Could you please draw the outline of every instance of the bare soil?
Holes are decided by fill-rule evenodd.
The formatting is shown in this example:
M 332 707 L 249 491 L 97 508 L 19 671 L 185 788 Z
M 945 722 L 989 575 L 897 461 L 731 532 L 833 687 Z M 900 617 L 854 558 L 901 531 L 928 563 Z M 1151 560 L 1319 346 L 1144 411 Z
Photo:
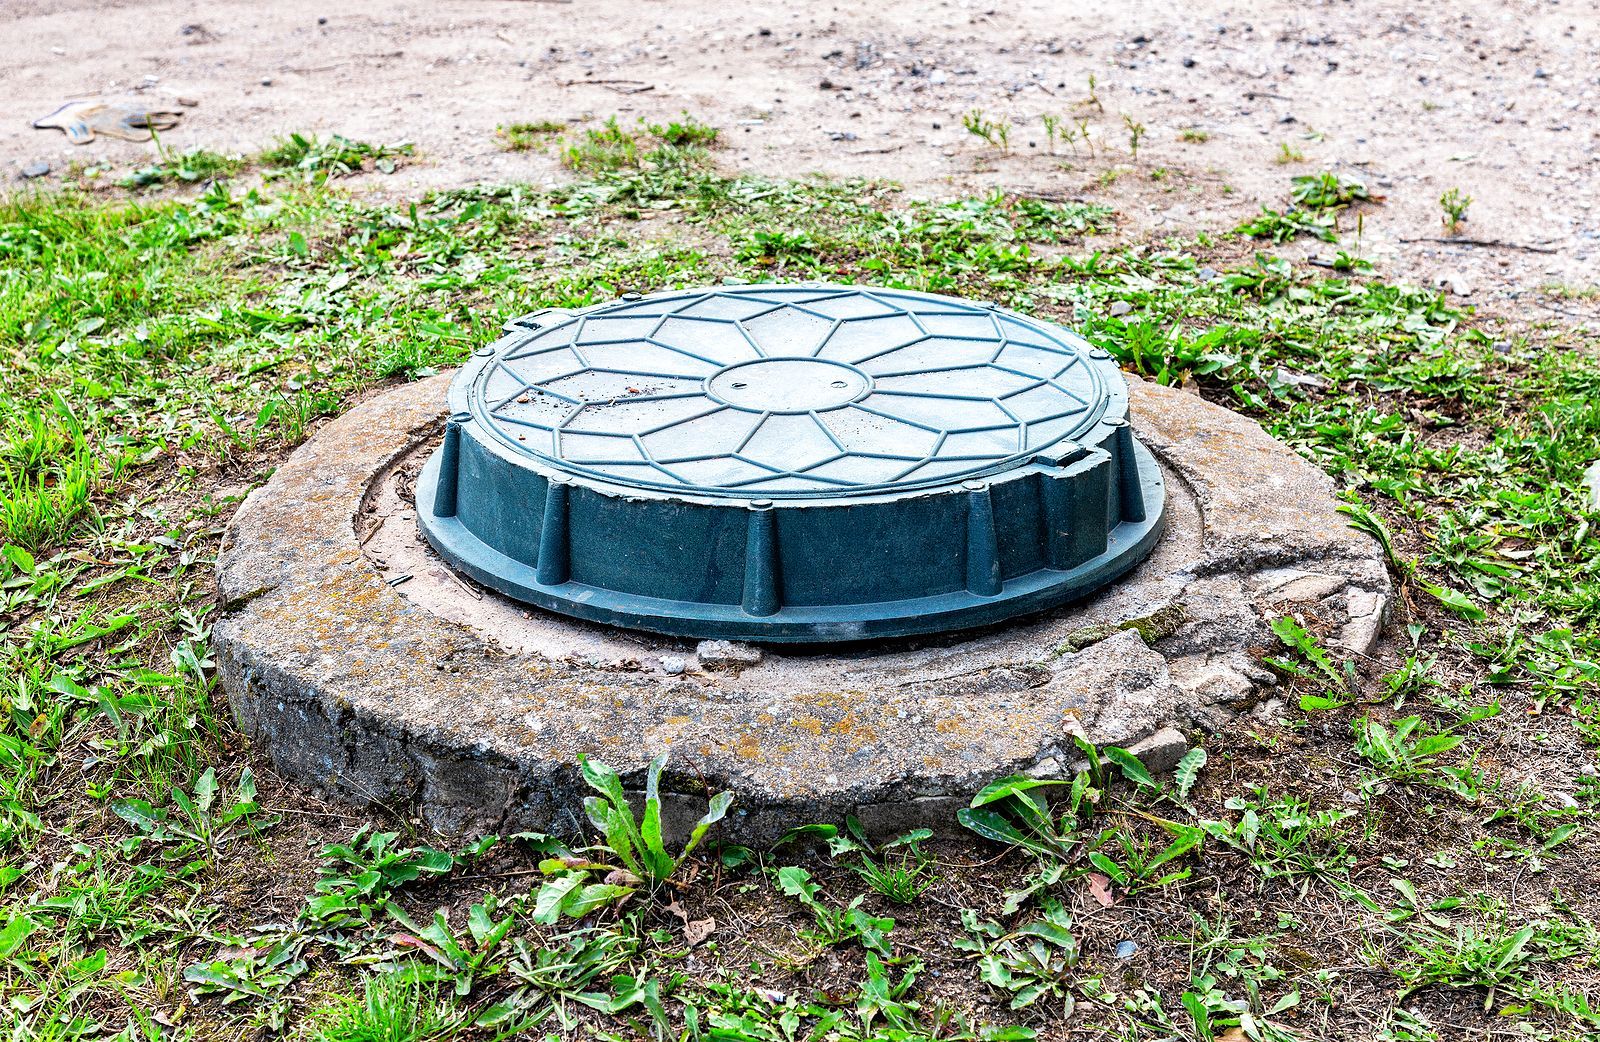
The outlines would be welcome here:
M 1132 238 L 1230 228 L 1263 205 L 1284 209 L 1291 175 L 1329 168 L 1363 178 L 1386 202 L 1365 211 L 1359 248 L 1386 271 L 1533 319 L 1594 313 L 1594 258 L 1600 251 L 1600 121 L 1600 3 L 1557 0 L 1426 6 L 1392 2 L 1227 2 L 1004 5 L 943 0 L 905 0 L 892 4 L 673 4 L 655 0 L 452 0 L 428 3 L 369 0 L 209 0 L 6 0 L 9 28 L 0 61 L 0 162 L 14 174 L 43 159 L 57 178 L 84 164 L 146 163 L 153 146 L 103 139 L 75 148 L 58 132 L 29 126 L 67 100 L 96 95 L 184 109 L 182 125 L 163 136 L 169 146 L 253 153 L 289 131 L 337 132 L 375 142 L 414 141 L 420 156 L 392 177 L 365 179 L 377 191 L 565 177 L 553 151 L 507 152 L 494 132 L 498 124 L 553 119 L 579 126 L 609 117 L 663 119 L 687 111 L 723 130 L 723 164 L 763 174 L 823 173 L 897 179 L 918 195 L 949 196 L 995 187 L 1114 204 Z M 1474 198 L 1459 235 L 1480 244 L 1444 244 L 1439 194 L 1454 186 Z M 1009 155 L 967 133 L 961 116 L 974 109 L 1012 124 Z M 1087 120 L 1094 147 L 1048 146 L 1041 115 Z M 1125 116 L 1148 128 L 1134 160 Z M 1285 144 L 1305 159 L 1279 163 Z M 1349 250 L 1356 221 L 1342 221 Z M 1330 245 L 1296 252 L 1332 256 Z
M 505 151 L 494 127 L 519 120 L 668 119 L 685 110 L 723 129 L 722 165 L 765 175 L 823 173 L 898 179 L 914 194 L 943 197 L 999 188 L 1114 205 L 1126 240 L 1229 229 L 1264 205 L 1285 208 L 1290 176 L 1329 168 L 1364 178 L 1385 201 L 1364 208 L 1361 248 L 1386 278 L 1436 282 L 1563 351 L 1594 340 L 1535 328 L 1538 322 L 1600 316 L 1596 175 L 1600 172 L 1600 3 L 1557 0 L 1426 6 L 1387 2 L 977 5 L 921 0 L 876 5 L 507 0 L 282 0 L 0 1 L 6 29 L 0 64 L 0 193 L 56 185 L 99 163 L 121 170 L 149 162 L 153 146 L 102 139 L 80 148 L 29 124 L 73 97 L 129 97 L 187 113 L 167 145 L 253 153 L 291 130 L 416 143 L 419 153 L 394 175 L 352 179 L 352 190 L 402 194 L 475 182 L 567 178 L 553 153 Z M 1255 877 L 1243 859 L 1215 856 L 1184 886 L 1104 908 L 1083 891 L 1069 894 L 1087 960 L 1114 983 L 1182 991 L 1191 969 L 1173 935 L 1199 909 L 1252 933 L 1295 922 L 1272 956 L 1298 972 L 1315 965 L 1337 971 L 1332 1004 L 1306 1002 L 1310 1037 L 1373 1038 L 1397 986 L 1372 955 L 1381 938 L 1329 889 Z M 1522 917 L 1545 913 L 1560 894 L 1591 922 L 1597 917 L 1592 857 L 1560 857 L 1542 875 L 1487 853 L 1448 863 L 1429 852 L 1468 851 L 1489 831 L 1474 808 L 1406 799 L 1400 789 L 1383 798 L 1383 833 L 1358 837 L 1356 883 L 1380 888 L 1385 857 L 1409 851 L 1408 876 L 1425 895 L 1489 892 Z M 796 905 L 706 862 L 713 882 L 685 894 L 687 919 L 717 918 L 721 957 L 697 949 L 684 968 L 707 979 L 760 958 L 771 965 L 751 986 L 849 994 L 863 975 L 856 949 L 817 951 L 795 937 L 808 924 Z M 285 816 L 263 857 L 233 856 L 216 871 L 232 882 L 202 893 L 221 933 L 294 916 L 316 878 L 320 846 L 366 824 L 403 828 L 402 817 L 324 805 L 255 761 L 265 807 Z M 903 912 L 872 898 L 871 911 L 902 916 L 895 943 L 927 961 L 922 993 L 999 1021 L 1013 1019 L 951 946 L 960 906 L 994 908 L 1026 868 L 1021 859 L 966 840 L 936 843 L 941 878 L 925 898 L 934 912 Z M 1194 801 L 1216 815 L 1223 797 L 1259 785 L 1325 803 L 1359 786 L 1347 724 L 1330 718 L 1298 730 L 1265 722 L 1218 738 Z M 1569 793 L 1584 756 L 1569 735 L 1510 690 L 1503 726 L 1478 762 L 1554 794 Z M 505 844 L 480 867 L 415 895 L 418 909 L 474 900 L 485 887 L 522 889 L 537 877 L 536 858 Z M 79 795 L 49 805 L 55 834 L 38 848 L 42 865 L 65 861 L 68 843 L 127 836 L 103 802 Z M 1516 1030 L 1484 1010 L 1481 990 L 1432 988 L 1420 998 L 1446 1038 L 1484 1038 Z M 197 1037 L 232 1037 L 245 1030 L 215 1003 L 128 985 L 127 1002 L 197 1023 Z M 1498 246 L 1443 244 L 1438 195 L 1452 186 L 1475 197 L 1462 235 Z M 1097 146 L 1048 150 L 1039 117 L 1088 120 Z M 974 109 L 1014 123 L 1008 155 L 965 133 L 960 116 Z M 241 490 L 275 459 L 243 454 L 206 477 Z M 1439 666 L 1446 690 L 1480 682 L 1483 663 L 1452 650 Z M 217 945 L 188 933 L 160 953 L 180 967 L 215 956 Z M 1437 633 L 1459 624 L 1421 595 L 1398 612 Z M 169 489 L 155 517 L 188 517 L 163 463 L 139 503 Z M 1397 511 L 1388 516 L 1404 559 L 1431 547 Z M 1403 655 L 1398 627 L 1363 675 L 1368 688 Z M 835 895 L 860 892 L 860 882 L 814 858 L 808 862 Z M 226 726 L 223 774 L 234 778 L 242 746 Z M 1137 158 L 1130 156 L 1124 114 L 1148 127 Z M 1207 256 L 1246 261 L 1253 243 L 1230 242 Z M 1334 246 L 1304 241 L 1283 252 L 1331 258 Z M 1049 1037 L 1089 1037 L 1090 1028 L 1052 1021 Z M 44 159 L 54 168 L 45 179 L 18 181 L 21 169 Z M 331 986 L 320 971 L 300 983 L 302 999 Z M 1123 939 L 1139 944 L 1132 962 L 1111 961 Z M 1304 161 L 1276 162 L 1285 143 Z

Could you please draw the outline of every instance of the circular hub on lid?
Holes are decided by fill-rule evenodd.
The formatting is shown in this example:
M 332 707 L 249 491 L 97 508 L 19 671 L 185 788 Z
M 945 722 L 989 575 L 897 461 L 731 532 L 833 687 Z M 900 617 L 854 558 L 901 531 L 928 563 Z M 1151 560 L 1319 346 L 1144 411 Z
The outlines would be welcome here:
M 988 305 L 904 291 L 810 285 L 725 287 L 632 297 L 580 311 L 546 310 L 510 322 L 502 339 L 476 353 L 451 385 L 448 433 L 418 482 L 418 516 L 424 535 L 448 561 L 487 586 L 542 607 L 593 620 L 675 634 L 795 642 L 863 639 L 971 627 L 1060 604 L 1106 583 L 1141 560 L 1159 535 L 1164 496 L 1161 474 L 1128 425 L 1126 385 L 1114 362 L 1069 331 Z
M 872 378 L 854 365 L 817 359 L 778 357 L 737 362 L 720 370 L 705 381 L 706 394 L 716 402 L 745 412 L 791 414 L 838 409 L 857 401 L 872 390 Z

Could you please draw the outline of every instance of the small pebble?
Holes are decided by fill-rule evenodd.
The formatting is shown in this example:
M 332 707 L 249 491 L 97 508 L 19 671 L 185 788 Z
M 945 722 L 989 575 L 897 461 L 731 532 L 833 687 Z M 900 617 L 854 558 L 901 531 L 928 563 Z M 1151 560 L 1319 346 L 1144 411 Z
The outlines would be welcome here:
M 20 172 L 22 178 L 29 179 L 37 178 L 49 174 L 51 170 L 51 165 L 45 161 L 37 161 L 24 166 Z
M 665 656 L 660 659 L 660 665 L 663 672 L 670 676 L 680 675 L 685 672 L 687 665 L 686 661 L 683 657 L 675 656 Z
M 1116 958 L 1123 960 L 1132 958 L 1138 951 L 1138 945 L 1134 942 L 1130 940 L 1122 940 L 1116 945 L 1115 952 Z
M 1111 304 L 1109 310 L 1109 314 L 1114 317 L 1119 317 L 1129 314 L 1133 309 L 1132 305 L 1128 302 L 1119 300 Z

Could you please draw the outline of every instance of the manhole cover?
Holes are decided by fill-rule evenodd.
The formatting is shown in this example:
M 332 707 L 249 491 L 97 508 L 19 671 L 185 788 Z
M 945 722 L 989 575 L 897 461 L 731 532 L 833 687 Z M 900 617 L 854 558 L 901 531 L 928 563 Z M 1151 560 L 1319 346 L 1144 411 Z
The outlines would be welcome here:
M 424 535 L 444 558 L 482 584 L 529 603 L 585 619 L 673 634 L 791 642 L 851 640 L 964 628 L 1058 605 L 1104 585 L 1138 563 L 1158 538 L 1165 499 L 1160 471 L 1127 424 L 1127 385 L 1109 357 L 1066 330 L 994 307 L 929 294 L 823 286 L 750 286 L 662 293 L 576 311 L 546 310 L 511 322 L 503 339 L 476 353 L 451 384 L 447 437 L 417 482 L 418 516 Z

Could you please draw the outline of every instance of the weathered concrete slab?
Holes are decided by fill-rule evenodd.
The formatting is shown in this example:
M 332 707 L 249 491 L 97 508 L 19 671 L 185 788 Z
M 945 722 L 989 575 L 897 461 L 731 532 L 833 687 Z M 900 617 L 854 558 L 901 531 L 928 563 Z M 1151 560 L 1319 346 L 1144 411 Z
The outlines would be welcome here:
M 1073 735 L 1131 746 L 1168 729 L 1209 731 L 1252 706 L 1271 677 L 1256 662 L 1273 645 L 1267 623 L 1289 611 L 1361 654 L 1374 642 L 1391 587 L 1378 548 L 1337 513 L 1330 480 L 1246 420 L 1187 393 L 1133 381 L 1134 422 L 1171 479 L 1168 533 L 1149 560 L 1119 585 L 1065 611 L 997 630 L 909 644 L 805 654 L 623 633 L 527 609 L 455 578 L 419 541 L 407 483 L 440 430 L 446 377 L 391 391 L 354 408 L 303 446 L 239 509 L 217 564 L 225 611 L 214 632 L 223 682 L 240 723 L 281 771 L 332 795 L 412 812 L 443 833 L 515 829 L 576 830 L 581 792 L 575 761 L 584 752 L 635 774 L 663 748 L 674 751 L 669 784 L 687 814 L 713 790 L 737 791 L 727 833 L 749 842 L 767 841 L 793 825 L 858 813 L 883 829 L 950 825 L 952 810 L 989 780 L 1012 772 L 1065 772 Z M 1151 748 L 1176 749 L 1177 736 L 1165 734 Z

